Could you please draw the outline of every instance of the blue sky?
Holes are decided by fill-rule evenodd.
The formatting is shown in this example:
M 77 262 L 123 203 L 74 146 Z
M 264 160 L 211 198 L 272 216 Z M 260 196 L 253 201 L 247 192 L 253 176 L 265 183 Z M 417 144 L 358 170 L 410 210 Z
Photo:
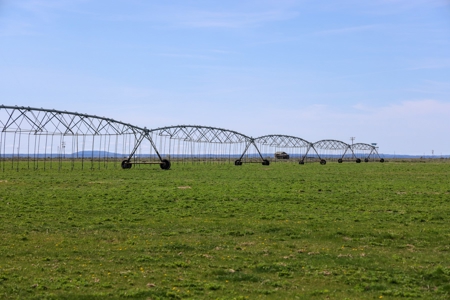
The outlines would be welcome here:
M 297 136 L 312 142 L 324 139 L 337 139 L 350 143 L 350 137 L 356 137 L 355 142 L 378 143 L 381 153 L 426 154 L 450 154 L 450 11 L 450 0 L 386 0 L 298 1 L 294 0 L 164 1 L 127 0 L 122 1 L 80 0 L 0 0 L 0 104 L 50 108 L 100 115 L 148 128 L 182 124 L 213 126 L 238 131 L 253 137 L 269 134 L 284 134 Z

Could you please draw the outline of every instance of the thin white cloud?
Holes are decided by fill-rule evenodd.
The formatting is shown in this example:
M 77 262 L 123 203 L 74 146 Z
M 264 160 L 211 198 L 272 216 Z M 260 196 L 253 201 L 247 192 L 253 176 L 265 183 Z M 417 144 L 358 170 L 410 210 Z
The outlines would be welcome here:
M 368 31 L 382 27 L 382 25 L 378 24 L 371 24 L 373 25 L 369 25 L 353 26 L 340 28 L 324 30 L 315 32 L 312 34 L 319 35 L 340 34 L 344 34 L 351 33 Z
M 6 37 L 11 36 L 24 36 L 37 35 L 38 33 L 34 30 L 32 25 L 30 23 L 23 21 L 19 21 L 12 20 L 8 21 L 4 21 L 0 22 L 0 36 Z
M 403 117 L 432 116 L 446 116 L 450 118 L 450 102 L 443 102 L 430 99 L 424 99 L 426 100 L 405 101 L 378 108 L 365 106 L 357 106 L 358 109 L 368 112 L 370 112 L 370 115 L 365 117 L 380 118 L 389 119 L 393 117 L 398 118 Z
M 223 12 L 201 11 L 192 11 L 179 17 L 178 24 L 183 26 L 209 28 L 215 27 L 228 28 L 237 28 L 249 26 L 254 26 L 269 22 L 280 21 L 295 18 L 298 14 L 294 12 L 279 10 L 275 10 L 273 11 L 249 12 L 244 13 L 238 12 Z
M 344 112 L 332 109 L 330 106 L 323 106 L 320 114 L 326 114 L 327 118 L 331 118 L 336 120 L 340 119 L 341 121 L 345 119 L 353 120 L 375 122 L 382 122 L 385 124 L 397 123 L 405 128 L 419 126 L 428 127 L 422 121 L 426 119 L 431 120 L 433 119 L 442 121 L 450 119 L 450 102 L 439 101 L 432 99 L 425 99 L 421 100 L 416 100 L 404 101 L 379 107 L 359 103 L 352 106 L 353 110 Z M 316 105 L 307 109 L 303 114 L 306 118 L 311 118 L 311 114 L 317 113 Z
M 211 60 L 215 60 L 215 58 L 211 56 L 194 54 L 182 53 L 172 53 L 166 52 L 168 53 L 157 53 L 154 55 L 165 57 L 177 58 L 184 59 L 194 59 Z
M 329 4 L 327 8 L 341 9 L 344 7 L 350 7 L 355 10 L 363 14 L 368 15 L 378 15 L 378 16 L 399 14 L 413 10 L 426 9 L 432 8 L 433 9 L 440 9 L 443 7 L 449 7 L 450 5 L 449 0 L 380 0 L 364 1 L 364 2 L 357 0 L 349 0 L 345 1 L 341 1 Z
M 150 23 L 156 26 L 160 26 L 172 28 L 217 28 L 234 29 L 259 26 L 269 22 L 283 21 L 297 17 L 297 12 L 286 10 L 271 10 L 251 11 L 243 12 L 230 9 L 225 11 L 205 10 L 197 10 L 180 6 L 178 7 L 161 7 L 143 12 L 101 15 L 92 15 L 93 18 L 105 21 L 118 22 L 131 22 Z
M 200 9 L 195 8 L 196 5 L 189 6 L 182 2 L 175 4 L 165 4 L 140 2 L 125 6 L 121 13 L 117 13 L 117 9 L 107 9 L 101 12 L 86 10 L 82 4 L 90 0 L 29 0 L 20 2 L 14 5 L 45 21 L 49 21 L 59 16 L 60 12 L 66 12 L 77 14 L 82 14 L 98 20 L 117 22 L 145 22 L 175 27 L 208 28 L 240 28 L 248 26 L 257 26 L 268 22 L 281 21 L 294 18 L 299 14 L 292 8 L 298 4 L 294 1 L 284 1 L 278 2 L 268 1 L 256 3 L 249 1 L 237 4 L 231 4 L 225 8 L 214 8 L 212 6 Z
M 26 1 L 17 1 L 17 5 L 22 8 L 28 10 L 32 12 L 39 13 L 44 11 L 55 10 L 66 10 L 67 8 L 75 6 L 84 3 L 89 2 L 89 0 L 28 0 Z
M 43 35 L 42 30 L 39 25 L 42 24 L 50 24 L 68 12 L 71 14 L 73 7 L 90 0 L 25 0 L 23 1 L 16 1 L 7 3 L 3 8 L 4 17 L 0 22 L 0 36 L 6 36 Z
M 428 58 L 430 59 L 425 59 L 417 61 L 412 62 L 413 66 L 408 70 L 413 70 L 434 69 L 445 69 L 450 68 L 450 58 Z
M 384 5 L 395 6 L 399 9 L 403 10 L 407 10 L 415 8 L 421 6 L 428 6 L 428 7 L 432 6 L 436 7 L 445 6 L 450 4 L 448 0 L 376 0 L 371 2 L 375 5 Z
M 59 16 L 61 11 L 69 12 L 76 6 L 90 0 L 28 0 L 26 1 L 19 1 L 14 4 L 19 8 L 30 13 L 34 16 L 45 22 L 51 22 L 55 18 Z
M 413 88 L 408 88 L 407 91 L 417 93 L 432 95 L 438 95 L 436 96 L 445 95 L 443 96 L 447 98 L 450 93 L 450 81 L 445 82 L 445 81 L 424 80 L 422 84 L 420 86 L 416 86 Z

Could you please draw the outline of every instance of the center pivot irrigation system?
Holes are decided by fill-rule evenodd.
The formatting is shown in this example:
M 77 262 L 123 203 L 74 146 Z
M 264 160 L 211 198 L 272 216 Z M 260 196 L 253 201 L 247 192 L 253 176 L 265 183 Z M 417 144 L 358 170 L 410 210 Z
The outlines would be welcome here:
M 327 160 L 341 163 L 345 161 L 367 162 L 377 160 L 384 162 L 374 145 L 359 143 L 350 145 L 341 141 L 333 140 L 323 140 L 313 143 L 298 137 L 283 135 L 267 135 L 256 138 L 251 137 L 235 131 L 219 128 L 204 126 L 183 125 L 163 127 L 154 129 L 143 128 L 109 118 L 86 114 L 49 109 L 0 105 L 0 167 L 4 169 L 9 166 L 13 168 L 59 168 L 70 165 L 72 169 L 78 167 L 99 168 L 118 167 L 128 169 L 135 165 L 157 164 L 162 169 L 167 170 L 171 168 L 172 163 L 220 163 L 227 162 L 239 166 L 245 163 L 261 163 L 268 166 L 271 162 L 296 162 L 300 164 L 316 161 L 326 165 Z

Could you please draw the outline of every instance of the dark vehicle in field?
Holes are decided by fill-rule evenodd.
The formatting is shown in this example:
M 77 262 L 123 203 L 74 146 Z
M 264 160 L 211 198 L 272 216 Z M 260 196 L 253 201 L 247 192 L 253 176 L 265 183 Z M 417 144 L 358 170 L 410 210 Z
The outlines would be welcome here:
M 278 159 L 289 159 L 289 154 L 288 154 L 285 152 L 276 152 L 275 154 L 275 158 Z

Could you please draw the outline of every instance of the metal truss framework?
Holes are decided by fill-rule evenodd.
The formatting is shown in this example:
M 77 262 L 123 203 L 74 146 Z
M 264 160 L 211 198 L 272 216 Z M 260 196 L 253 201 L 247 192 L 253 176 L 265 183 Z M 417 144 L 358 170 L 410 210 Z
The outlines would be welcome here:
M 132 125 L 111 119 L 94 115 L 82 114 L 64 111 L 25 107 L 11 106 L 0 105 L 0 109 L 3 113 L 2 118 L 6 115 L 6 118 L 0 120 L 0 124 L 2 132 L 30 132 L 36 134 L 51 134 L 74 135 L 112 135 L 135 134 L 143 129 Z
M 172 126 L 153 129 L 148 132 L 157 133 L 160 136 L 167 136 L 173 139 L 178 139 L 202 143 L 245 143 L 250 142 L 251 138 L 238 132 L 220 128 L 202 126 L 190 125 L 181 125 L 177 126 Z
M 14 159 L 17 163 L 19 158 L 26 158 L 33 161 L 33 167 L 37 167 L 37 161 L 43 161 L 44 167 L 49 164 L 50 168 L 54 160 L 62 161 L 65 157 L 86 159 L 90 160 L 92 169 L 94 165 L 94 157 L 100 163 L 110 160 L 109 153 L 115 153 L 116 159 L 118 152 L 129 152 L 136 140 L 141 141 L 146 135 L 149 130 L 108 118 L 92 115 L 49 109 L 0 105 L 0 130 L 1 134 L 0 145 L 0 157 L 3 161 L 11 160 L 14 167 Z M 65 155 L 65 148 L 71 148 L 72 153 Z M 163 167 L 164 163 L 161 159 L 160 163 Z
M 259 144 L 274 146 L 278 147 L 297 148 L 307 148 L 311 147 L 311 143 L 305 140 L 298 137 L 291 136 L 285 135 L 266 135 L 254 139 L 255 142 Z
M 176 126 L 173 126 L 158 128 L 150 130 L 150 134 L 156 139 L 159 137 L 166 137 L 170 140 L 176 140 L 184 142 L 181 148 L 192 148 L 192 145 L 185 146 L 188 144 L 196 143 L 203 144 L 212 144 L 229 145 L 228 150 L 228 156 L 231 157 L 230 153 L 233 152 L 233 157 L 238 159 L 234 160 L 235 165 L 242 165 L 244 161 L 248 163 L 257 161 L 244 158 L 249 148 L 253 146 L 257 151 L 263 165 L 268 165 L 269 161 L 264 159 L 258 148 L 255 144 L 254 139 L 241 133 L 234 131 L 221 128 L 193 125 L 180 125 Z M 212 147 L 204 146 L 202 147 L 197 147 L 197 155 L 200 153 L 206 154 L 205 152 L 209 150 L 211 153 Z M 226 151 L 215 146 L 214 152 L 218 155 L 224 156 Z M 242 146 L 237 151 L 236 147 L 232 148 L 231 146 L 238 144 Z M 180 148 L 180 142 L 178 142 L 178 148 Z M 191 156 L 195 154 L 192 152 Z
M 347 144 L 341 141 L 335 140 L 320 140 L 322 141 L 318 141 L 313 144 L 314 148 L 318 149 L 333 150 L 342 150 L 346 151 L 350 149 L 350 145 Z
M 361 158 L 359 159 L 364 159 L 365 162 L 369 162 L 370 159 L 376 155 L 380 161 L 380 162 L 384 162 L 384 159 L 380 157 L 376 147 L 372 145 L 364 143 L 356 143 L 352 145 L 351 144 L 351 148 L 356 157 Z
M 342 163 L 347 154 L 347 152 L 351 152 L 351 158 L 353 158 L 354 154 L 352 150 L 350 145 L 344 142 L 336 140 L 321 140 L 313 143 L 312 147 L 315 151 L 319 158 L 321 164 L 326 164 L 326 158 L 330 159 L 335 157 L 339 163 Z M 320 155 L 318 150 L 321 150 L 322 155 Z M 357 158 L 356 162 L 360 162 Z
M 255 145 L 260 149 L 266 148 L 267 150 L 262 152 L 276 153 L 281 151 L 279 150 L 285 150 L 290 152 L 290 155 L 283 151 L 283 160 L 287 160 L 291 158 L 298 159 L 300 164 L 303 164 L 306 156 L 312 146 L 312 143 L 301 138 L 287 135 L 266 135 L 254 139 Z M 275 154 L 275 158 L 277 157 Z
M 171 126 L 152 129 L 143 128 L 112 119 L 93 115 L 50 109 L 0 105 L 0 162 L 11 161 L 13 167 L 15 159 L 17 168 L 19 159 L 27 158 L 36 169 L 40 162 L 52 161 L 58 158 L 60 163 L 65 157 L 86 159 L 90 161 L 92 169 L 95 160 L 100 167 L 100 161 L 105 163 L 110 160 L 115 161 L 122 159 L 120 166 L 125 169 L 131 168 L 133 164 L 159 164 L 162 169 L 169 169 L 171 165 L 170 159 L 180 160 L 182 157 L 190 159 L 206 159 L 218 161 L 225 157 L 237 164 L 259 162 L 269 166 L 269 157 L 276 151 L 285 149 L 291 153 L 291 158 L 298 159 L 301 165 L 312 150 L 322 163 L 326 163 L 326 154 L 319 154 L 318 151 L 341 151 L 339 162 L 351 153 L 351 158 L 355 157 L 355 152 L 363 153 L 366 161 L 375 155 L 379 156 L 376 148 L 368 144 L 358 143 L 351 146 L 343 142 L 335 140 L 324 140 L 312 143 L 298 137 L 283 135 L 267 135 L 256 138 L 231 130 L 206 126 L 186 125 Z M 149 157 L 150 161 L 144 161 L 142 157 Z M 72 151 L 66 156 L 66 148 Z

